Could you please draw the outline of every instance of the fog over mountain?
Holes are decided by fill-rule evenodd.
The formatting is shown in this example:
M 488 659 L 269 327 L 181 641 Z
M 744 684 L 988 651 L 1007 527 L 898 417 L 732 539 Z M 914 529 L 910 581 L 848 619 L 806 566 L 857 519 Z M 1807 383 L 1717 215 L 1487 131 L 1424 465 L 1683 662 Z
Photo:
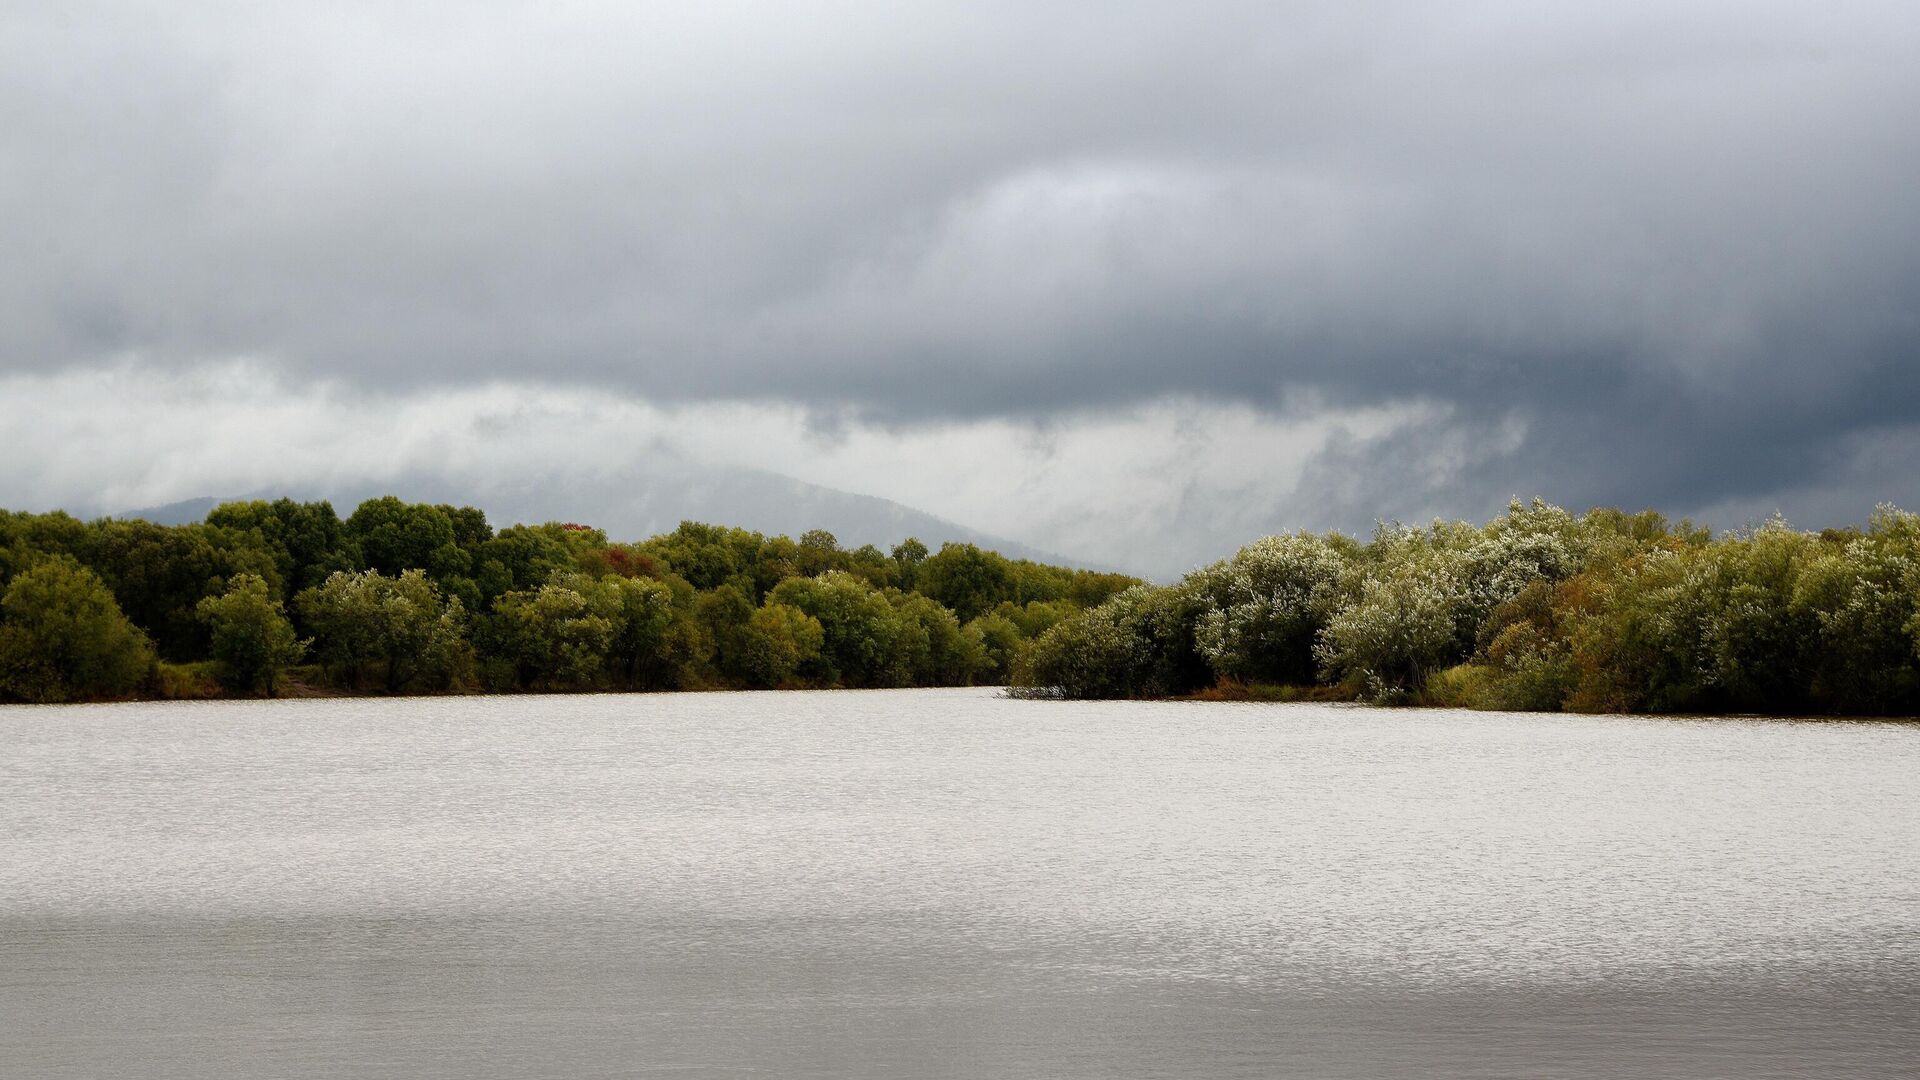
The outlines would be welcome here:
M 387 486 L 316 490 L 263 489 L 228 498 L 206 497 L 122 511 L 114 516 L 144 518 L 161 525 L 200 522 L 216 505 L 235 498 L 330 500 L 343 518 L 363 500 L 392 492 L 410 501 L 480 506 L 496 529 L 514 523 L 577 522 L 601 528 L 614 540 L 636 540 L 672 530 L 682 519 L 729 524 L 761 532 L 796 537 L 813 528 L 831 531 L 845 549 L 872 543 L 884 551 L 912 536 L 935 548 L 947 541 L 973 543 L 1013 557 L 1061 563 L 1073 560 L 988 534 L 888 500 L 839 491 L 756 470 L 703 467 L 679 461 L 654 464 L 647 475 L 595 483 L 562 477 L 482 491 L 461 488 L 433 475 L 396 479 Z
M 479 461 L 532 478 L 632 470 L 636 441 L 710 468 L 757 470 L 896 501 L 1049 551 L 1165 575 L 1221 554 L 1261 531 L 1492 513 L 1512 495 L 1652 507 L 1733 525 L 1778 509 L 1808 524 L 1859 520 L 1881 498 L 1920 506 L 1920 304 L 1920 20 L 1900 1 L 1522 3 L 869 4 L 164 4 L 108 1 L 0 10 L 0 227 L 12 255 L 0 269 L 0 505 L 119 509 L 208 494 L 432 475 L 472 490 Z M 592 443 L 548 421 L 581 418 Z

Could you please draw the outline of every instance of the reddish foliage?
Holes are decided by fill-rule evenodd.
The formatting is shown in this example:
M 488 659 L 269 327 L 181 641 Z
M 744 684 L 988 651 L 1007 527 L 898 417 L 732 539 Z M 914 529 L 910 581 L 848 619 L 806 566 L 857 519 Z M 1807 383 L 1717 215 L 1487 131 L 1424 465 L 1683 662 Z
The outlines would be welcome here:
M 628 578 L 645 577 L 658 579 L 660 575 L 658 564 L 650 556 L 621 547 L 609 547 L 597 553 L 602 560 L 607 571 Z

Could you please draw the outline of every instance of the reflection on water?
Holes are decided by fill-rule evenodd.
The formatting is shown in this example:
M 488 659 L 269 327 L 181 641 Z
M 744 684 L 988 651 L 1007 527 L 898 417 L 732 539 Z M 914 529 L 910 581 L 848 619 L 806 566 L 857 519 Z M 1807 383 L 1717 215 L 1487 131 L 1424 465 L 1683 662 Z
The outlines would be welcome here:
M 982 690 L 0 708 L 0 1076 L 1304 1076 L 1908 1076 L 1920 1057 L 1920 728 L 1886 724 L 1650 720 L 1381 711 L 1341 706 L 1017 702 Z

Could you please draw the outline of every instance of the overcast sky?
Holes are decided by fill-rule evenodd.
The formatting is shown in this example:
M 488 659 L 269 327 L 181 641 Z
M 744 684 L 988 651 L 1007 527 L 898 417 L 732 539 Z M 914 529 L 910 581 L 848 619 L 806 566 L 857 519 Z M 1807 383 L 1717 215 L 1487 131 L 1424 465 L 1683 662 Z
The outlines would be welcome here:
M 1048 549 L 1164 574 L 1285 527 L 1364 529 L 1374 518 L 1483 517 L 1517 494 L 1701 515 L 1728 527 L 1778 508 L 1805 525 L 1862 519 L 1879 499 L 1920 506 L 1920 24 L 1911 2 L 1539 3 L 814 3 L 54 4 L 0 0 L 0 505 L 95 512 L 207 494 L 443 470 L 451 476 L 644 467 L 657 450 L 883 496 Z

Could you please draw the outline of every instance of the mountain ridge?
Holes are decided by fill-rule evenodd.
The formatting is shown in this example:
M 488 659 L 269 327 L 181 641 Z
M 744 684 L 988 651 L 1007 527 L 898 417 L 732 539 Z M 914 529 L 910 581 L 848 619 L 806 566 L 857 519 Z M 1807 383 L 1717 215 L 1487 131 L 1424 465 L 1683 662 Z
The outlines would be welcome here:
M 705 467 L 659 470 L 639 485 L 622 484 L 617 478 L 553 478 L 477 491 L 438 477 L 414 477 L 381 484 L 268 487 L 224 497 L 203 496 L 111 514 L 170 526 L 200 522 L 216 506 L 225 502 L 286 497 L 304 501 L 329 500 L 344 518 L 363 500 L 390 494 L 412 501 L 477 506 L 495 527 L 551 521 L 575 521 L 603 529 L 612 540 L 635 541 L 672 530 L 683 519 L 796 537 L 811 529 L 826 529 L 847 549 L 872 544 L 884 550 L 911 536 L 936 549 L 945 542 L 971 543 L 1011 558 L 1103 571 L 1114 569 L 991 534 L 888 499 L 832 488 L 761 470 Z

